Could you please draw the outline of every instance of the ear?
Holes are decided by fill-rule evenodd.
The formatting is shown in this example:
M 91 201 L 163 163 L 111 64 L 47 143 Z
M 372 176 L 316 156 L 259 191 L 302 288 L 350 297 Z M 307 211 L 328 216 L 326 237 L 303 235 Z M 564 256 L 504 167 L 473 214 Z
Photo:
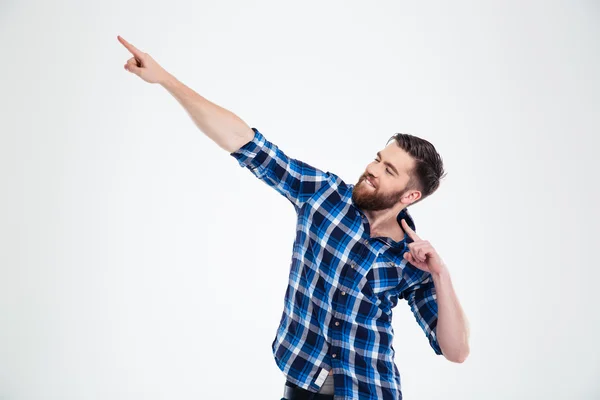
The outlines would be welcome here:
M 404 194 L 401 198 L 400 201 L 404 204 L 410 205 L 411 204 L 415 202 L 421 198 L 421 192 L 417 190 L 410 190 Z

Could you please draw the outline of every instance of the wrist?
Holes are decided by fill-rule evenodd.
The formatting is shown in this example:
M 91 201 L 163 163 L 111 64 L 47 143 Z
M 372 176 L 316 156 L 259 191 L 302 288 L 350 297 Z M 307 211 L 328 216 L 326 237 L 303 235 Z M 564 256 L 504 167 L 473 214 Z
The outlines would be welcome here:
M 158 83 L 166 89 L 170 89 L 174 87 L 174 85 L 178 82 L 176 78 L 174 76 L 167 72 L 166 71 L 164 77 L 160 79 Z
M 444 266 L 443 264 L 442 268 L 438 271 L 434 273 L 433 272 L 431 273 L 434 283 L 436 283 L 440 281 L 448 280 L 450 277 L 449 272 L 445 264 Z

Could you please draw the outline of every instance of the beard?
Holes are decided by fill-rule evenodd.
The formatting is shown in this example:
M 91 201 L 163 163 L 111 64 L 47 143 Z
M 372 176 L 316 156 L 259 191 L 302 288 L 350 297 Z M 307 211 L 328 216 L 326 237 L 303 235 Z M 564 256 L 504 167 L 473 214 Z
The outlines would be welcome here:
M 369 211 L 377 211 L 389 209 L 396 205 L 402 196 L 406 191 L 406 189 L 386 194 L 379 193 L 379 188 L 374 188 L 364 181 L 367 179 L 363 176 L 354 187 L 352 193 L 352 199 L 356 206 L 362 210 Z

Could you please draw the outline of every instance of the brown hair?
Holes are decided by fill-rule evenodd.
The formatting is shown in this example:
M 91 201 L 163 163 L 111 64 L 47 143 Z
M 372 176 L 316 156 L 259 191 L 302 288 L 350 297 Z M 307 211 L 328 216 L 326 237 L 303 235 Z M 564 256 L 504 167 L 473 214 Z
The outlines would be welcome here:
M 398 146 L 409 154 L 415 161 L 415 166 L 413 170 L 409 172 L 410 179 L 407 185 L 407 190 L 419 190 L 421 193 L 421 198 L 409 205 L 413 205 L 424 199 L 432 194 L 438 189 L 441 179 L 446 176 L 443 165 L 442 159 L 432 144 L 427 140 L 405 133 L 397 133 L 388 140 L 387 144 L 394 138 Z

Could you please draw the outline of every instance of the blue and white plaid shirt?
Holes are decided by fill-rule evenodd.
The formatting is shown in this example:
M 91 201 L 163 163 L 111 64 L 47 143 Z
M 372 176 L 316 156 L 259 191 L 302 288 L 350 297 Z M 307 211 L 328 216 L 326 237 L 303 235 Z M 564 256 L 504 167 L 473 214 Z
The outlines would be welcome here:
M 442 354 L 436 336 L 437 313 L 436 292 L 430 274 L 411 265 L 403 257 L 411 240 L 408 236 L 398 243 L 388 237 L 370 237 L 370 225 L 364 213 L 352 201 L 353 184 L 347 184 L 332 172 L 324 172 L 298 160 L 289 157 L 274 144 L 266 139 L 256 128 L 252 128 L 255 134 L 253 139 L 231 154 L 242 167 L 246 167 L 258 178 L 284 196 L 294 205 L 297 215 L 297 224 L 287 290 L 285 294 L 284 310 L 272 348 L 276 363 L 289 381 L 312 392 L 318 392 L 329 372 L 333 368 L 336 399 L 383 400 L 402 400 L 400 374 L 394 362 L 392 311 L 399 299 L 405 298 L 436 354 Z M 398 223 L 404 217 L 411 228 L 415 230 L 414 222 L 405 208 L 397 217 Z

